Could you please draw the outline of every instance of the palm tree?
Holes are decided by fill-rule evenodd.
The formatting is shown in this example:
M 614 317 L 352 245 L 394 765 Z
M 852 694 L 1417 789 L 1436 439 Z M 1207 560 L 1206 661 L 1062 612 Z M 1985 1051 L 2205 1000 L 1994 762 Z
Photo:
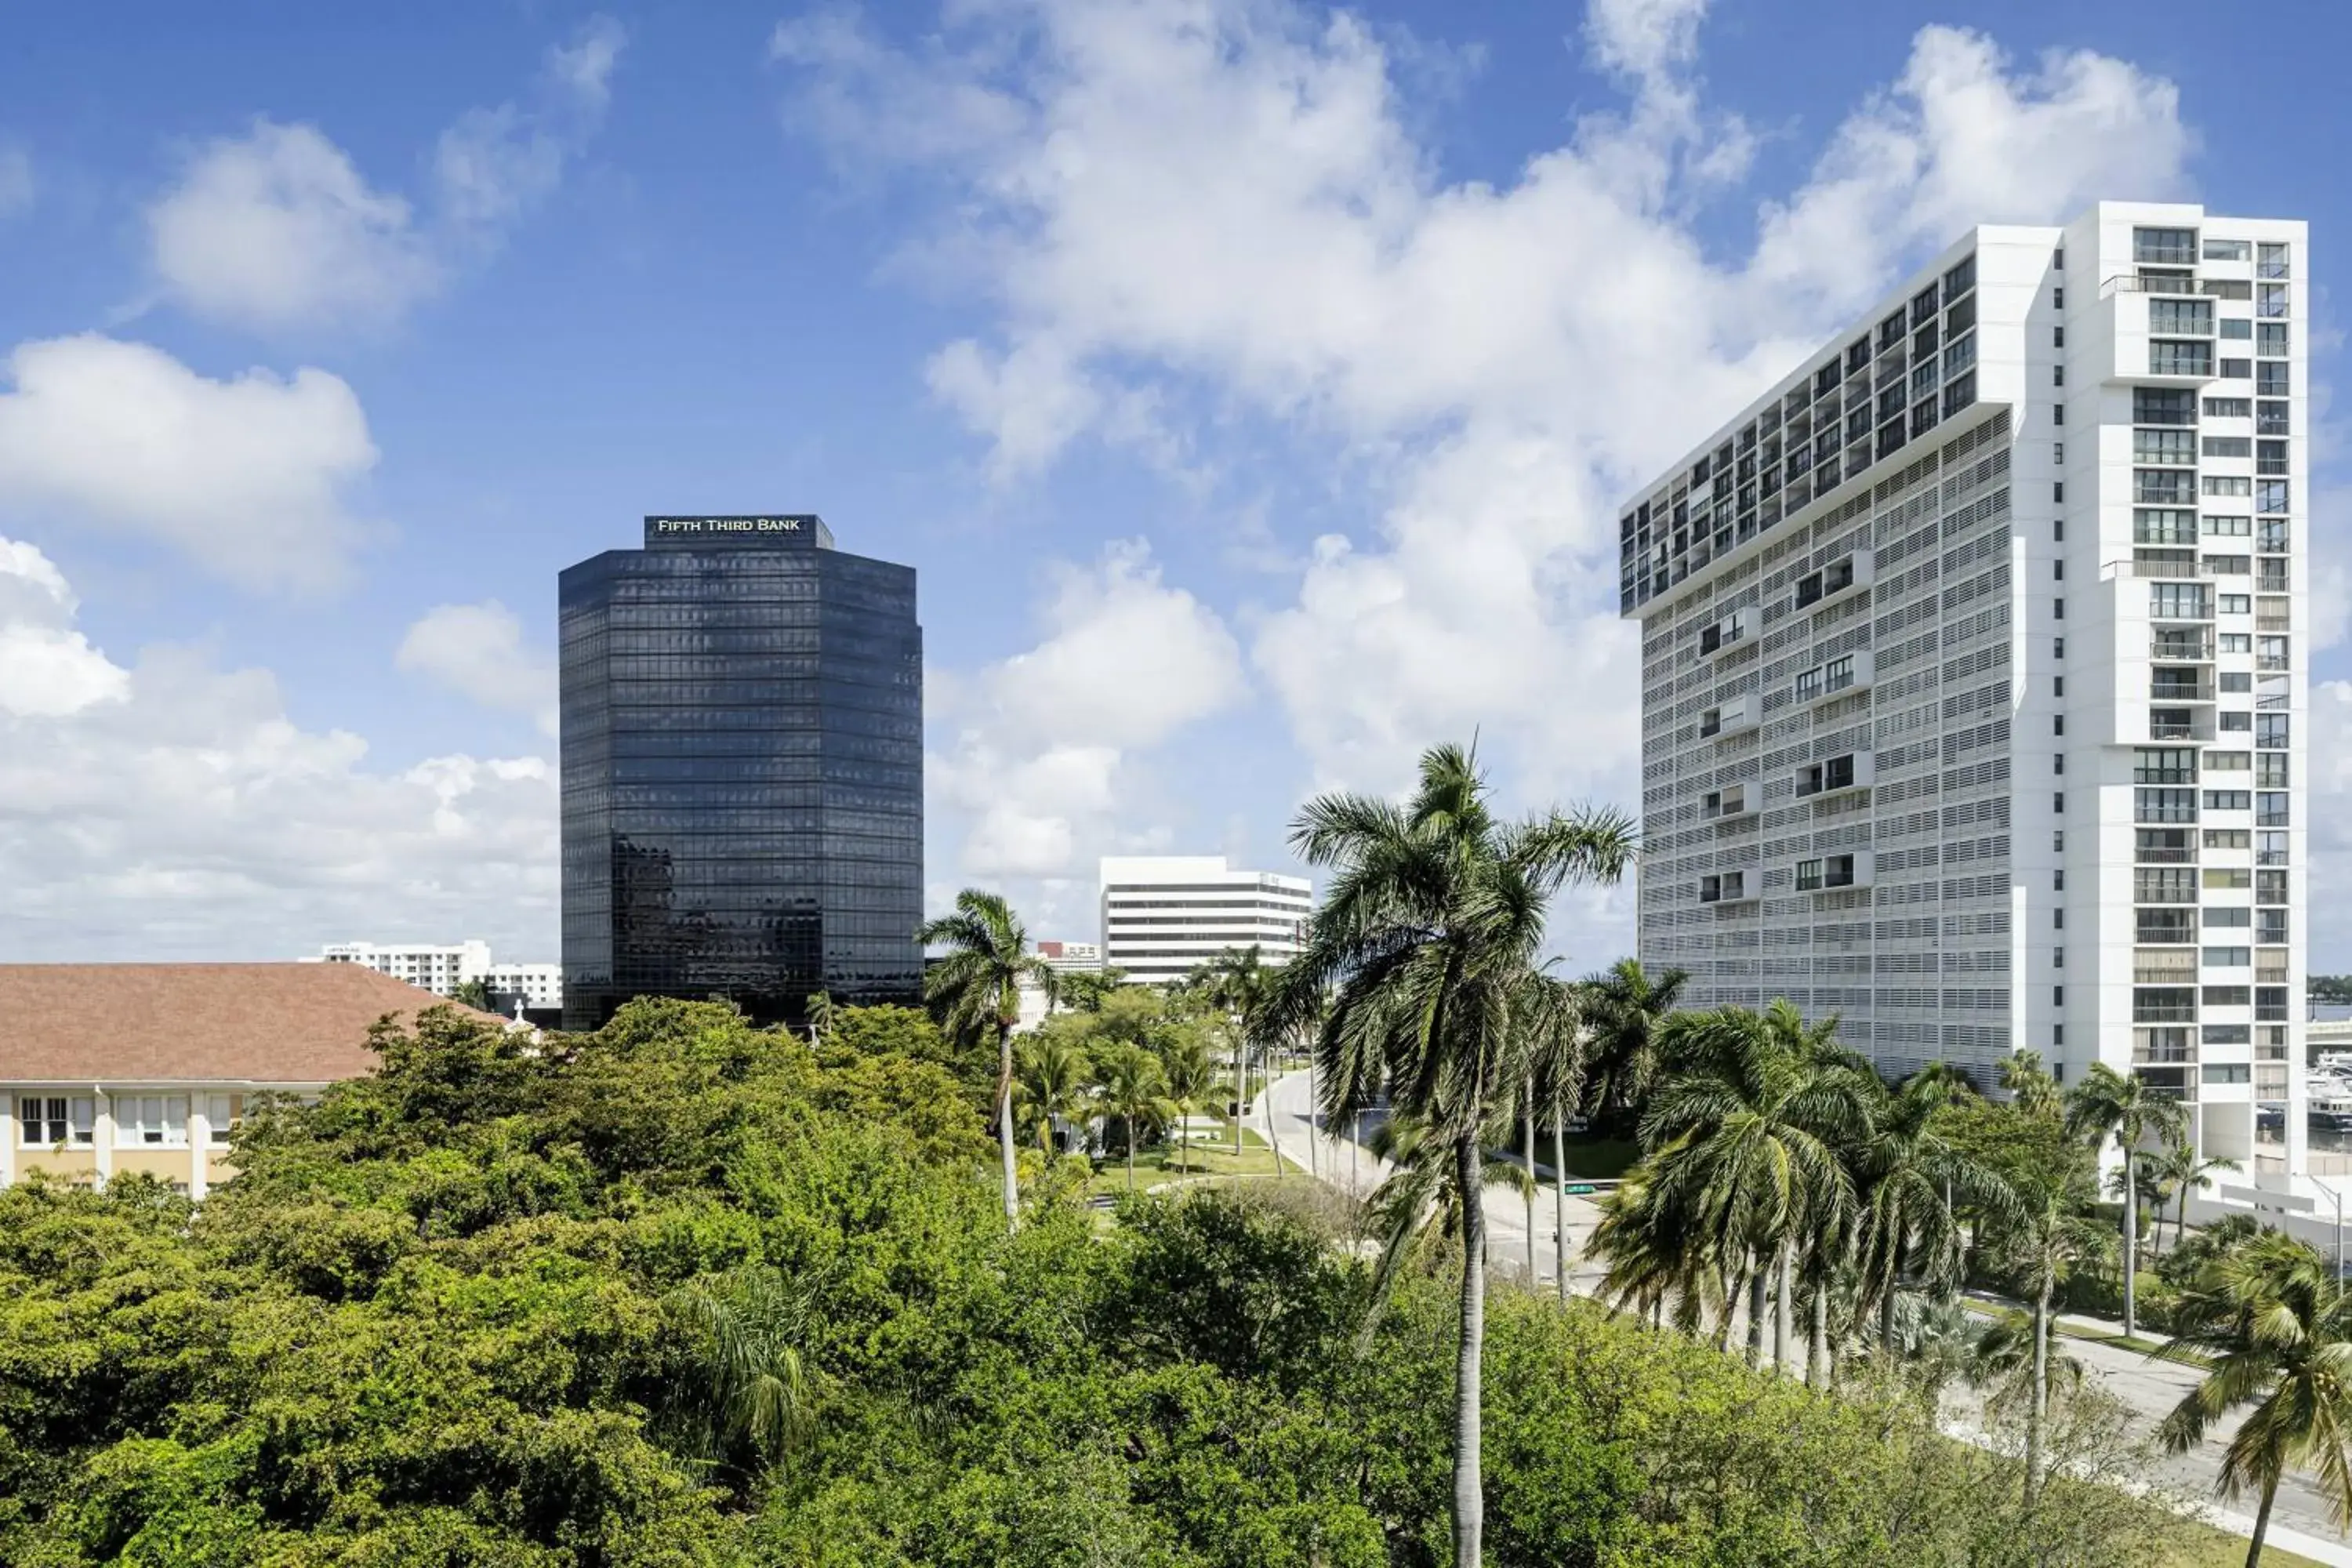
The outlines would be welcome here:
M 1044 960 L 1028 952 L 1025 928 L 1001 896 L 977 889 L 967 889 L 958 895 L 955 914 L 925 922 L 916 936 L 925 946 L 945 946 L 949 951 L 925 975 L 925 996 L 951 1032 L 968 1038 L 993 1030 L 998 1046 L 999 1071 L 995 1100 L 1002 1165 L 1003 1203 L 1008 1227 L 1017 1229 L 1019 1210 L 1013 1103 L 1013 1056 L 1010 1035 L 1019 1017 L 1019 990 L 1024 981 L 1041 989 L 1050 1004 L 1058 994 L 1059 974 Z
M 1105 1057 L 1100 1067 L 1103 1079 L 1100 1103 L 1107 1113 L 1120 1117 L 1126 1131 L 1126 1160 L 1129 1193 L 1135 1191 L 1135 1152 L 1142 1130 L 1147 1125 L 1163 1126 L 1184 1114 L 1170 1093 L 1167 1077 L 1160 1059 L 1146 1049 L 1131 1045 L 1118 1045 Z
M 1295 822 L 1290 841 L 1304 861 L 1330 872 L 1304 950 L 1286 965 L 1267 1012 L 1269 1030 L 1300 1030 L 1331 992 L 1315 1042 L 1323 1109 L 1331 1116 L 1348 1118 L 1383 1094 L 1453 1165 L 1464 1262 L 1455 1383 L 1454 1531 L 1457 1568 L 1476 1568 L 1483 1545 L 1481 1404 L 1486 1235 L 1482 1195 L 1487 1135 L 1507 1121 L 1522 1084 L 1516 1007 L 1541 945 L 1549 898 L 1569 879 L 1615 882 L 1633 855 L 1633 829 L 1625 816 L 1611 811 L 1549 812 L 1513 824 L 1496 820 L 1472 753 L 1447 744 L 1423 755 L 1414 793 L 1404 805 L 1345 793 L 1315 799 Z
M 2055 1081 L 2043 1067 L 2041 1053 L 2021 1047 L 1997 1065 L 1997 1081 L 2021 1111 L 2032 1116 L 2057 1119 L 2063 1112 L 2063 1100 Z
M 1263 963 L 1259 948 L 1254 944 L 1245 949 L 1228 949 L 1217 957 L 1196 966 L 1187 983 L 1225 1016 L 1234 1053 L 1235 1084 L 1234 1127 L 1236 1184 L 1244 1149 L 1244 1108 L 1247 1100 L 1247 1052 L 1259 1031 L 1258 1023 L 1280 968 Z
M 2123 1271 L 2124 1331 L 2128 1338 L 2135 1331 L 2137 1195 L 2135 1169 L 2139 1147 L 2153 1133 L 2170 1142 L 2187 1138 L 2187 1112 L 2180 1101 L 2156 1090 L 2136 1074 L 2126 1076 L 2102 1062 L 2094 1064 L 2066 1096 L 2066 1130 L 2071 1136 L 2086 1137 L 2095 1148 L 2112 1137 L 2121 1145 L 2124 1160 Z
M 1365 1142 L 1370 1153 L 1392 1164 L 1392 1172 L 1366 1201 L 1369 1226 L 1382 1240 L 1372 1289 L 1373 1312 L 1361 1330 L 1366 1343 L 1377 1323 L 1377 1313 L 1390 1286 L 1417 1241 L 1434 1225 L 1441 1235 L 1452 1239 L 1461 1237 L 1465 1215 L 1458 1166 L 1452 1145 L 1414 1117 L 1402 1113 L 1381 1121 Z M 1507 1156 L 1486 1148 L 1481 1152 L 1480 1187 L 1501 1185 L 1531 1192 L 1527 1173 Z M 1507 1112 L 1496 1131 L 1507 1130 Z
M 672 1292 L 663 1303 L 691 1347 L 692 1374 L 673 1394 L 674 1406 L 688 1426 L 690 1445 L 708 1458 L 721 1462 L 748 1450 L 756 1469 L 773 1468 L 808 1430 L 812 1405 L 811 1386 L 798 1347 L 808 1332 L 809 1296 L 772 1268 L 748 1265 L 719 1277 L 696 1280 Z
M 1125 983 L 1125 971 L 1105 966 L 1097 970 L 1068 970 L 1059 972 L 1059 991 L 1055 1004 L 1077 1012 L 1095 1013 L 1100 1012 L 1104 997 Z
M 1591 1039 L 1584 1102 L 1596 1121 L 1622 1121 L 1637 1117 L 1659 1077 L 1661 1026 L 1673 1009 L 1689 977 L 1684 970 L 1669 968 L 1651 976 L 1636 959 L 1627 958 L 1585 981 L 1585 1011 Z
M 1528 1082 L 1528 1126 L 1527 1163 L 1528 1182 L 1534 1182 L 1534 1108 L 1547 1108 L 1552 1128 L 1557 1293 L 1562 1301 L 1567 1298 L 1568 1249 L 1565 1225 L 1566 1167 L 1564 1122 L 1581 1098 L 1589 1046 L 1584 1013 L 1588 994 L 1583 986 L 1538 972 L 1527 978 L 1527 993 L 1517 1005 Z M 1534 1270 L 1535 1226 L 1530 1196 L 1528 1218 L 1530 1273 Z
M 2246 1564 L 2258 1565 L 2280 1477 L 2292 1466 L 2312 1469 L 2328 1495 L 2338 1530 L 2352 1527 L 2352 1316 L 2339 1297 L 2329 1262 L 2310 1247 L 2282 1234 L 2269 1232 L 2215 1261 L 2179 1302 L 2176 1342 L 2203 1352 L 2213 1361 L 2205 1377 L 2166 1418 L 2158 1430 L 2169 1452 L 2182 1453 L 2199 1445 L 2209 1424 L 2241 1405 L 2253 1405 L 2224 1451 L 2218 1489 L 2232 1499 L 2252 1480 L 2262 1493 Z
M 821 990 L 806 998 L 805 1010 L 812 1046 L 819 1045 L 834 1026 L 836 1010 L 828 992 Z
M 2203 1159 L 2186 1139 L 2169 1142 L 2163 1152 L 2149 1156 L 2149 1169 L 2152 1175 L 2168 1188 L 2177 1202 L 2175 1240 L 2176 1249 L 2185 1237 L 2185 1218 L 2187 1204 L 2194 1190 L 2213 1175 L 2225 1171 L 2235 1172 L 2242 1168 L 2237 1161 L 2226 1158 Z
M 1711 1314 L 1728 1333 L 1729 1300 L 1721 1273 L 1700 1249 L 1690 1246 L 1683 1215 L 1663 1205 L 1652 1186 L 1648 1167 L 1637 1163 L 1601 1203 L 1601 1216 L 1587 1250 L 1607 1265 L 1599 1295 L 1612 1305 L 1649 1316 L 1654 1323 L 1663 1325 L 1671 1300 L 1676 1327 L 1694 1334 Z
M 1930 1068 L 1888 1091 L 1872 1076 L 1866 1128 L 1846 1154 L 1863 1209 L 1859 1257 L 1864 1300 L 1878 1305 L 1881 1344 L 1892 1349 L 1896 1288 L 1906 1279 L 1916 1279 L 1931 1296 L 1945 1297 L 1958 1288 L 1964 1272 L 1965 1235 L 1953 1211 L 1956 1199 L 1999 1216 L 2015 1210 L 2015 1196 L 1990 1169 L 1941 1136 L 1936 1114 L 1966 1081 Z
M 1667 1047 L 1674 1071 L 1653 1095 L 1640 1127 L 1657 1203 L 1681 1216 L 1686 1244 L 1706 1252 L 1727 1277 L 1745 1280 L 1748 1300 L 1749 1364 L 1763 1355 L 1768 1289 L 1777 1270 L 1781 1309 L 1773 1349 L 1776 1366 L 1785 1361 L 1794 1249 L 1810 1237 L 1834 1235 L 1855 1201 L 1853 1182 L 1837 1154 L 1840 1145 L 1859 1137 L 1865 1126 L 1868 1067 L 1834 1046 L 1834 1020 L 1809 1027 L 1783 999 L 1761 1014 L 1733 1006 L 1683 1016 Z
M 1054 1125 L 1056 1118 L 1076 1122 L 1088 1106 L 1093 1067 L 1085 1049 L 1055 1030 L 1042 1030 L 1024 1037 L 1015 1054 L 1015 1098 L 1036 1121 L 1041 1150 L 1050 1162 L 1055 1152 Z
M 1197 1028 L 1179 1028 L 1167 1037 L 1159 1055 L 1170 1100 L 1179 1108 L 1179 1150 L 1190 1146 L 1190 1116 L 1213 1092 L 1215 1071 L 1207 1043 Z
M 2080 1212 L 2089 1194 L 2086 1181 L 2038 1182 L 2018 1195 L 2018 1207 L 1993 1233 L 1993 1248 L 2029 1295 L 2032 1313 L 2032 1363 L 2024 1497 L 2029 1507 L 2039 1493 L 2048 1406 L 2052 1309 L 2056 1293 L 2078 1266 L 2105 1257 L 2112 1237 L 2098 1223 Z

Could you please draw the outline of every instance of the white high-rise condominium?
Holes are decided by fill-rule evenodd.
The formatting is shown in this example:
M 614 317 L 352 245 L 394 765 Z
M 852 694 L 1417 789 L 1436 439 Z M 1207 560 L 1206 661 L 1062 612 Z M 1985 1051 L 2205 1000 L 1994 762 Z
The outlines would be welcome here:
M 353 963 L 394 976 L 442 995 L 451 994 L 461 983 L 482 981 L 496 1010 L 506 1011 L 519 999 L 529 1008 L 553 1008 L 562 1006 L 562 970 L 559 963 L 495 963 L 487 942 L 473 940 L 454 943 L 382 944 L 361 942 L 331 944 L 301 962 Z
M 2194 205 L 2103 203 L 2063 227 L 1979 226 L 1635 498 L 1621 513 L 1622 610 L 1643 633 L 1643 825 L 1639 950 L 1644 964 L 1688 969 L 1692 1005 L 1792 1000 L 1893 1073 L 1944 1059 L 1985 1087 L 2013 1047 L 2039 1050 L 2069 1084 L 2099 1060 L 2186 1100 L 2200 1147 L 2274 1178 L 2305 1170 L 2301 997 L 2305 973 L 2309 261 L 2303 222 L 2217 217 Z
M 1302 878 L 1230 868 L 1222 857 L 1104 857 L 1100 862 L 1103 963 L 1124 973 L 1129 983 L 1157 984 L 1182 979 L 1199 965 L 1230 951 L 1257 947 L 1263 963 L 1280 963 L 1299 952 L 1311 903 L 1311 884 Z

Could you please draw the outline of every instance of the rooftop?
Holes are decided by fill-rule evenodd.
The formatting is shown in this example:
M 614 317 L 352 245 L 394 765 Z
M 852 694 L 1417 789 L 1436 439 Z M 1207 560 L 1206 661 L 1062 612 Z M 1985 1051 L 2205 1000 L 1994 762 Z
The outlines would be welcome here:
M 364 966 L 335 963 L 135 964 L 0 964 L 0 1074 L 11 1082 L 107 1083 L 245 1082 L 262 1084 L 313 1084 L 367 1075 L 377 1060 L 365 1043 L 368 1027 L 388 1014 L 408 1019 L 446 999 Z M 460 1009 L 488 1021 L 496 1016 Z

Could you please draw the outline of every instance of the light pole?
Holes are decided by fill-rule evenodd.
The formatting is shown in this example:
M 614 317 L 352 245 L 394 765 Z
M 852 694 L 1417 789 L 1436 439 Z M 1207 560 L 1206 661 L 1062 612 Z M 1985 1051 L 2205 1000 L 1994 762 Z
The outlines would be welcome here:
M 2335 1211 L 2336 1225 L 2335 1270 L 2336 1277 L 2336 1297 L 2338 1303 L 2342 1302 L 2344 1291 L 2344 1264 L 2345 1260 L 2343 1198 L 2340 1188 L 2330 1186 L 2328 1190 Z

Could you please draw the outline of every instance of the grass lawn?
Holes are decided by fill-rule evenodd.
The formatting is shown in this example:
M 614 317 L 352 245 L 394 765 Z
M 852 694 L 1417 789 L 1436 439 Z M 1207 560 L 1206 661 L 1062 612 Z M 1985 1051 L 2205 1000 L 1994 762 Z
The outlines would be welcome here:
M 1596 1178 L 1618 1178 L 1640 1158 L 1639 1145 L 1633 1141 L 1602 1137 L 1571 1135 L 1566 1140 L 1563 1154 L 1567 1170 L 1571 1177 Z M 1549 1137 L 1539 1135 L 1537 1152 L 1538 1163 L 1549 1164 L 1552 1153 Z
M 1136 1154 L 1134 1180 L 1138 1193 L 1171 1181 L 1219 1177 L 1269 1178 L 1276 1173 L 1276 1157 L 1261 1135 L 1246 1128 L 1243 1131 L 1243 1152 L 1236 1162 L 1231 1121 L 1221 1121 L 1218 1133 L 1199 1132 L 1184 1146 L 1167 1144 L 1144 1149 Z M 1100 1159 L 1087 1190 L 1090 1195 L 1125 1193 L 1128 1183 L 1127 1163 L 1123 1155 Z M 1305 1175 L 1294 1165 L 1286 1167 L 1286 1173 Z
M 2185 1521 L 2180 1546 L 2163 1563 L 2160 1568 L 2242 1568 L 2249 1544 L 2243 1537 L 2204 1524 Z M 2265 1568 L 2322 1568 L 2315 1560 L 2266 1545 L 2261 1560 Z

